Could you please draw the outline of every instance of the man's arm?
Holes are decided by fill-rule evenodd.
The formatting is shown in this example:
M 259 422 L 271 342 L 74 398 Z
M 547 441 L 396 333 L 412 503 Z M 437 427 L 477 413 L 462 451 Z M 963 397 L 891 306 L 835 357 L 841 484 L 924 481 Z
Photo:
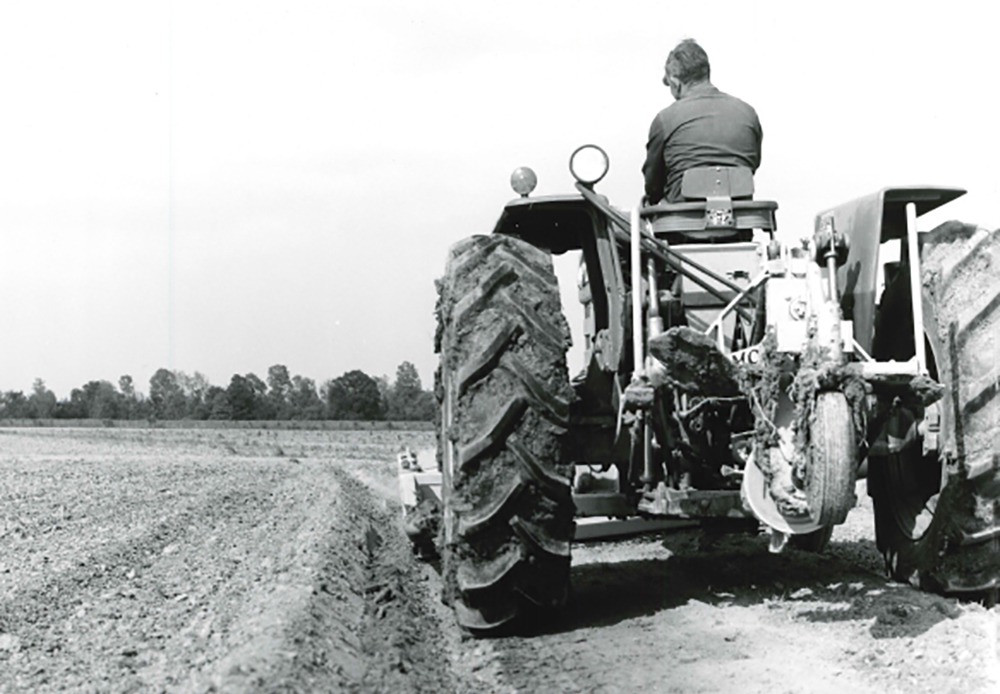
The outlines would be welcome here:
M 645 178 L 645 192 L 647 203 L 651 205 L 657 203 L 663 198 L 666 176 L 666 172 L 663 151 L 665 140 L 664 131 L 659 122 L 659 115 L 653 121 L 650 127 L 649 136 L 647 144 L 647 156 L 642 170 Z
M 762 140 L 763 136 L 762 129 L 759 119 L 755 111 L 753 111 L 753 124 L 756 136 L 756 150 L 752 168 L 754 174 L 760 166 L 762 153 Z

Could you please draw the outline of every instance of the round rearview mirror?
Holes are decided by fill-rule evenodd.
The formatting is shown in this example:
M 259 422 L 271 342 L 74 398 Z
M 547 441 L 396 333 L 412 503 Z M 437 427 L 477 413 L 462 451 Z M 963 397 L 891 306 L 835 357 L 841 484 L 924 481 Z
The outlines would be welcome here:
M 588 186 L 592 186 L 601 180 L 609 170 L 609 158 L 605 151 L 597 145 L 588 144 L 577 148 L 570 157 L 570 170 L 575 179 L 580 183 Z

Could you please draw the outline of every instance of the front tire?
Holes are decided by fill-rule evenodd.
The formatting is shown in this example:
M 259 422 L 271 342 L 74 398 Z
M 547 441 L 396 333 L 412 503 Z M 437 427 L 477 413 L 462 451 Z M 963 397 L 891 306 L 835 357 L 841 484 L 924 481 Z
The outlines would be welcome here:
M 792 535 L 789 540 L 791 546 L 803 552 L 818 553 L 823 553 L 830 542 L 834 528 L 831 524 L 810 533 Z
M 451 604 L 461 627 L 479 636 L 511 626 L 528 612 L 561 607 L 567 599 L 574 511 L 567 468 L 562 465 L 562 438 L 568 425 L 571 391 L 565 359 L 569 336 L 549 255 L 534 246 L 504 235 L 472 237 L 452 247 L 444 279 L 440 281 L 438 348 L 440 355 L 438 394 L 441 406 L 440 444 L 444 507 L 442 561 L 445 600 Z
M 806 471 L 805 490 L 813 517 L 824 526 L 830 528 L 845 521 L 848 513 L 856 502 L 855 488 L 857 465 L 857 446 L 851 407 L 844 393 L 837 391 L 826 391 L 817 394 L 810 422 L 810 462 Z

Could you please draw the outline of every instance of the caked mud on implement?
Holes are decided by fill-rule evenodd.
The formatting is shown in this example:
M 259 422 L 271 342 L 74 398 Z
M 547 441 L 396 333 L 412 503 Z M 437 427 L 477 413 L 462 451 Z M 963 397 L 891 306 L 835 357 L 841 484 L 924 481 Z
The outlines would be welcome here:
M 819 552 L 855 504 L 856 480 L 866 473 L 875 509 L 877 542 L 891 577 L 929 589 L 992 599 L 999 585 L 997 502 L 1000 491 L 995 439 L 1000 416 L 996 313 L 1000 304 L 1000 243 L 996 234 L 954 222 L 920 233 L 918 218 L 965 193 L 962 189 L 935 187 L 889 188 L 821 213 L 809 238 L 790 244 L 775 240 L 777 203 L 755 199 L 750 170 L 713 167 L 685 172 L 682 202 L 619 211 L 594 189 L 608 169 L 608 156 L 597 146 L 583 146 L 570 159 L 576 193 L 530 198 L 536 176 L 528 169 L 516 170 L 511 182 L 520 197 L 506 205 L 491 235 L 469 237 L 452 246 L 439 286 L 436 393 L 440 407 L 438 451 L 399 456 L 408 534 L 421 555 L 440 554 L 445 595 L 462 627 L 476 634 L 495 633 L 528 612 L 560 607 L 567 600 L 571 543 L 589 536 L 706 520 L 763 527 L 776 553 L 788 544 Z M 551 256 L 569 252 L 580 255 L 579 298 L 585 308 L 585 369 L 570 379 L 565 359 L 571 335 L 563 315 Z

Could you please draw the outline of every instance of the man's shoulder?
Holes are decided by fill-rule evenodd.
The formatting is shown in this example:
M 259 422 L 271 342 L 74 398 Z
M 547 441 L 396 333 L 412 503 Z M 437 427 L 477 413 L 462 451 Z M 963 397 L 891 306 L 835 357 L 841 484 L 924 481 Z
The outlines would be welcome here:
M 677 121 L 677 112 L 676 108 L 678 101 L 660 110 L 653 118 L 651 126 L 651 130 L 670 130 Z
M 742 109 L 750 113 L 755 117 L 757 116 L 756 111 L 749 103 L 737 97 L 725 92 L 719 91 L 718 96 L 725 99 L 738 108 Z
M 689 99 L 682 99 L 675 101 L 659 111 L 654 118 L 654 123 L 658 123 L 661 125 L 676 123 L 684 118 L 691 109 L 691 104 Z

